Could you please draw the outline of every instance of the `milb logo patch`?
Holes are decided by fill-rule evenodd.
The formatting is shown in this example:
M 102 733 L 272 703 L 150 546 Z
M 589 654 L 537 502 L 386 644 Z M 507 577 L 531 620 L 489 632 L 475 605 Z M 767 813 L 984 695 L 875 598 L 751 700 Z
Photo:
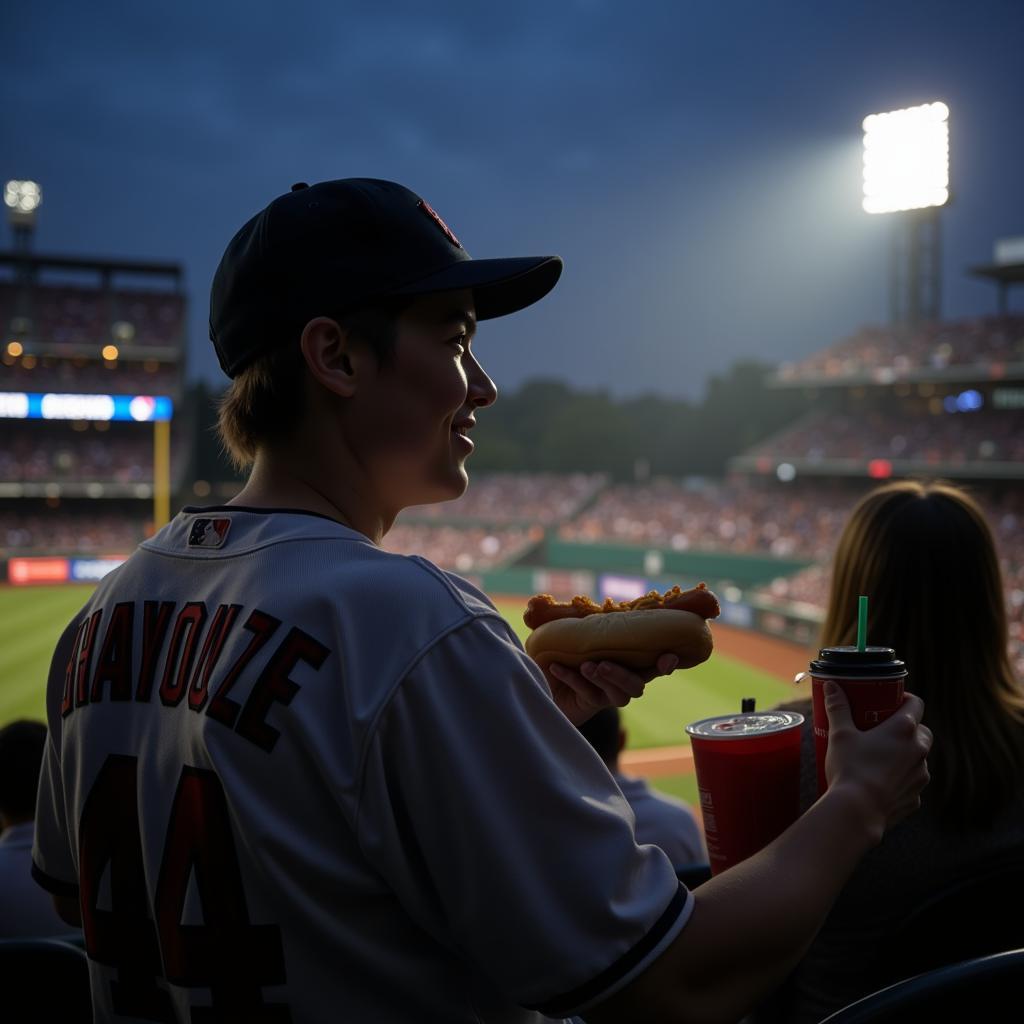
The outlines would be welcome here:
M 189 547 L 218 548 L 222 546 L 226 538 L 231 522 L 230 518 L 198 518 L 192 525 L 187 543 Z

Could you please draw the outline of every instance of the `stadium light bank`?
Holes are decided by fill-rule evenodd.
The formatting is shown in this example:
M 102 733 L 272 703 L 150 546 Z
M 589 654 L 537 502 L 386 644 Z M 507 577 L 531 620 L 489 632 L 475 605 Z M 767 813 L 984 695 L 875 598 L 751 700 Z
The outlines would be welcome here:
M 863 120 L 864 144 L 863 191 L 863 209 L 871 215 L 944 206 L 949 200 L 949 109 L 945 103 L 934 102 L 915 107 L 869 115 Z
M 949 158 L 950 153 L 949 108 L 943 101 L 868 115 L 863 121 L 863 184 L 862 207 L 868 214 L 888 214 L 894 217 L 891 264 L 891 320 L 895 327 L 911 327 L 923 320 L 939 320 L 941 300 L 941 240 L 939 210 L 950 201 Z
M 8 211 L 8 218 L 13 231 L 15 250 L 26 253 L 30 250 L 32 235 L 35 227 L 36 213 L 42 202 L 42 190 L 39 184 L 30 180 L 12 180 L 7 181 L 4 187 L 4 201 Z

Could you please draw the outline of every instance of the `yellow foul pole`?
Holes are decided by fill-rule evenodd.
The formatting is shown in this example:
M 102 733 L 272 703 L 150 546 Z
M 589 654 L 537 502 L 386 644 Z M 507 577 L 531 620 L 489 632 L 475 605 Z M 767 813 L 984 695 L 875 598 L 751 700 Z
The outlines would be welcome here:
M 170 420 L 154 421 L 154 468 L 153 507 L 154 529 L 159 529 L 169 521 L 170 517 Z

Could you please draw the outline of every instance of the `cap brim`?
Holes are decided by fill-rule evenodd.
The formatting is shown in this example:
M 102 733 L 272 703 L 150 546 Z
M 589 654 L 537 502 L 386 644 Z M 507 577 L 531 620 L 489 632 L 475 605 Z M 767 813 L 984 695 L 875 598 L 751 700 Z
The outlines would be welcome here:
M 556 256 L 495 259 L 468 259 L 457 262 L 438 272 L 398 290 L 395 294 L 417 295 L 450 290 L 471 289 L 474 294 L 477 320 L 491 319 L 513 313 L 535 303 L 551 291 L 559 279 L 563 266 L 561 258 Z

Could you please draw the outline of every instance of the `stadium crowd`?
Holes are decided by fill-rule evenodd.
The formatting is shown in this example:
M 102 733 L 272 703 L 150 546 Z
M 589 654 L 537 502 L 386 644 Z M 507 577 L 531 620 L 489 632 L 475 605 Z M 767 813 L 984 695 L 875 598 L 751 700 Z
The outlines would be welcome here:
M 815 413 L 751 449 L 748 456 L 771 455 L 773 459 L 787 458 L 817 461 L 836 459 L 872 460 L 878 459 L 919 461 L 945 467 L 993 461 L 1024 462 L 1024 412 L 984 410 L 927 415 L 874 410 L 861 415 L 845 412 L 823 412 Z
M 641 544 L 681 551 L 721 549 L 736 553 L 763 553 L 781 556 L 801 555 L 817 558 L 826 558 L 851 504 L 848 490 L 810 482 L 782 488 L 766 488 L 741 483 L 705 484 L 693 488 L 670 480 L 656 480 L 644 485 L 616 485 L 606 489 L 588 509 L 558 528 L 559 539 L 577 542 L 619 542 Z
M 852 336 L 797 363 L 783 364 L 778 371 L 778 378 L 783 381 L 838 379 L 868 375 L 881 382 L 888 382 L 904 375 L 924 371 L 939 371 L 958 366 L 999 367 L 1024 361 L 1024 316 L 1010 315 L 928 323 L 906 332 L 899 332 L 889 327 L 865 327 Z
M 182 295 L 166 292 L 114 291 L 58 286 L 35 285 L 28 294 L 30 305 L 26 306 L 16 286 L 8 283 L 0 283 L 0 322 L 9 335 L 47 345 L 93 345 L 109 342 L 146 346 L 175 347 L 181 344 L 184 319 L 184 299 Z
M 83 359 L 63 360 L 50 357 L 23 357 L 19 359 L 6 355 L 0 362 L 0 391 L 120 394 L 177 395 L 181 387 L 179 367 L 149 359 L 139 363 L 120 360 L 114 362 L 88 361 Z
M 0 450 L 0 482 L 24 483 L 31 482 L 137 483 L 151 481 L 153 474 L 153 440 L 146 429 L 129 425 L 126 430 L 112 429 L 102 433 L 93 430 L 77 432 L 65 425 L 53 425 L 55 429 L 41 429 L 39 424 L 20 424 L 6 429 L 5 443 Z
M 556 523 L 574 515 L 606 485 L 608 479 L 603 474 L 494 473 L 474 475 L 472 486 L 457 500 L 431 505 L 415 506 L 403 511 L 398 522 L 410 522 L 422 520 L 458 520 L 498 522 L 527 522 L 545 525 Z
M 123 512 L 70 511 L 65 507 L 49 508 L 43 513 L 36 511 L 16 511 L 8 507 L 0 510 L 0 553 L 5 557 L 62 553 L 83 555 L 96 554 L 127 554 L 146 537 L 149 525 L 140 518 Z
M 382 546 L 387 550 L 397 553 L 422 555 L 442 568 L 462 573 L 480 572 L 500 566 L 519 557 L 544 537 L 542 527 L 507 527 L 449 526 L 408 523 L 397 523 L 384 538 Z

